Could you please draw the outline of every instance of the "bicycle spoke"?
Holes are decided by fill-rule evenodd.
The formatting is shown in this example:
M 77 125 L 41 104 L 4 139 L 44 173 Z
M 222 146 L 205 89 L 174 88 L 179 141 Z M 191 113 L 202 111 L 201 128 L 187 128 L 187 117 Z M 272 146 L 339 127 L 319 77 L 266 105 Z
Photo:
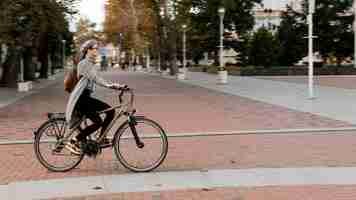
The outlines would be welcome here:
M 138 145 L 133 135 L 129 126 L 124 127 L 120 134 L 119 138 L 114 142 L 115 148 L 115 152 L 119 160 L 124 166 L 133 171 L 149 171 L 159 166 L 164 159 L 167 153 L 167 147 L 168 143 L 164 132 L 158 125 L 151 121 L 146 119 L 139 119 L 135 127 L 140 141 L 144 144 L 143 147 Z
M 50 121 L 45 124 L 38 132 L 38 134 L 35 139 L 35 149 L 36 155 L 41 164 L 50 170 L 55 171 L 66 171 L 71 169 L 80 163 L 83 157 L 82 155 L 78 156 L 71 153 L 65 146 L 69 142 L 68 138 L 73 134 L 69 133 L 66 136 L 66 123 L 64 119 L 58 119 Z

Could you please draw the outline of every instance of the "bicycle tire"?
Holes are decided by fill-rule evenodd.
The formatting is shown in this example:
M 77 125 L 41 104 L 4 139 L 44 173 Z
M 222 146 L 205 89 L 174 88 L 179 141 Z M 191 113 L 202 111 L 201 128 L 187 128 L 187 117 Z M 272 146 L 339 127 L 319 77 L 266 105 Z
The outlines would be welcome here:
M 55 172 L 65 172 L 70 170 L 78 166 L 84 157 L 84 154 L 78 155 L 80 156 L 75 156 L 73 155 L 77 160 L 67 166 L 57 166 L 53 164 L 48 160 L 45 157 L 41 151 L 40 145 L 42 144 L 41 139 L 48 129 L 54 126 L 58 126 L 58 124 L 63 124 L 61 125 L 66 126 L 66 122 L 65 119 L 59 118 L 55 118 L 57 119 L 51 119 L 42 124 L 38 130 L 35 136 L 34 142 L 34 146 L 35 154 L 40 164 L 49 170 Z M 58 137 L 59 135 L 59 138 L 61 133 L 58 133 L 58 130 L 55 130 L 56 142 L 58 142 Z M 50 141 L 43 141 L 43 143 L 45 142 L 51 144 Z M 61 148 L 65 150 L 65 147 Z M 47 136 L 49 136 L 48 133 Z M 52 152 L 53 154 L 53 149 Z
M 128 132 L 132 134 L 129 125 L 128 121 L 124 122 L 115 133 L 113 143 L 114 141 L 114 152 L 116 157 L 123 166 L 128 169 L 134 172 L 148 172 L 153 170 L 160 166 L 166 157 L 168 152 L 168 140 L 165 132 L 163 128 L 156 122 L 150 119 L 143 117 L 137 117 L 136 120 L 138 125 L 135 127 L 140 129 L 139 125 L 142 124 L 148 125 L 152 128 L 158 132 L 158 135 L 154 137 L 148 136 L 150 135 L 145 135 L 145 137 L 142 137 L 142 132 L 138 131 L 138 135 L 143 142 L 144 142 L 146 147 L 154 147 L 147 144 L 148 140 L 145 139 L 159 138 L 162 142 L 161 147 L 161 151 L 157 159 L 152 163 L 147 166 L 143 167 L 138 166 L 131 163 L 125 155 L 123 151 L 124 151 L 123 143 L 119 143 L 126 139 L 125 146 L 131 148 L 135 148 L 132 150 L 137 150 L 141 152 L 137 146 L 132 136 L 129 138 L 124 138 L 124 133 Z M 134 155 L 136 163 L 140 161 L 137 153 L 127 152 Z M 141 159 L 146 159 L 147 157 L 146 155 Z M 145 147 L 141 148 L 144 149 Z M 133 147 L 136 146 L 136 148 Z

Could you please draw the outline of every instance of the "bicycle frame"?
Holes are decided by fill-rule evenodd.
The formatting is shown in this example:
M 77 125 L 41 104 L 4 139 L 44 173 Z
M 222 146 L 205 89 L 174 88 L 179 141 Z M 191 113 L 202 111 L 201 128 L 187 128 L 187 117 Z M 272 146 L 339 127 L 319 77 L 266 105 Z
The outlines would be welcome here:
M 123 116 L 126 116 L 130 118 L 133 116 L 136 111 L 136 110 L 132 108 L 134 97 L 134 95 L 132 89 L 125 90 L 131 93 L 130 102 L 126 104 L 117 105 L 107 109 L 97 112 L 98 115 L 109 112 L 113 110 L 115 111 L 115 115 L 113 119 L 108 126 L 103 134 L 101 134 L 99 138 L 96 139 L 97 143 L 103 140 L 107 135 L 112 128 L 116 121 Z M 83 116 L 71 130 L 69 135 L 67 136 L 70 137 L 73 133 L 82 123 L 84 121 L 87 119 L 86 116 Z M 138 138 L 135 129 L 133 132 L 136 141 L 138 145 L 142 145 Z M 122 96 L 125 91 L 121 90 L 121 93 L 119 94 L 120 104 L 122 101 Z M 124 109 L 127 105 L 129 108 Z M 130 126 L 132 129 L 131 125 Z
M 115 115 L 113 119 L 106 129 L 104 133 L 97 139 L 97 142 L 99 142 L 106 137 L 106 136 L 112 128 L 114 124 L 115 124 L 117 120 L 123 116 L 127 116 L 129 117 L 133 115 L 135 110 L 134 110 L 130 113 L 121 109 L 120 109 L 118 113 L 117 111 L 120 107 L 121 108 L 123 107 L 121 106 L 117 106 L 101 111 L 97 113 L 100 114 L 106 113 L 110 111 L 115 110 Z

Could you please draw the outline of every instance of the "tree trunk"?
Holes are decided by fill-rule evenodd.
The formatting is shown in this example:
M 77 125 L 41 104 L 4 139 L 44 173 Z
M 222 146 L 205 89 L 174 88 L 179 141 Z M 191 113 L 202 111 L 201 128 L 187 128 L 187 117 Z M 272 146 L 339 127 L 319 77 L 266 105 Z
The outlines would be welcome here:
M 175 25 L 173 25 L 169 31 L 169 36 L 168 41 L 170 42 L 166 45 L 168 45 L 168 55 L 167 55 L 170 71 L 171 75 L 175 75 L 178 71 L 177 60 L 177 33 Z
M 6 52 L 2 52 L 5 50 L 3 50 L 3 46 L 0 42 L 0 82 L 1 82 L 3 75 L 3 65 L 4 59 L 3 61 L 4 53 Z
M 17 82 L 19 69 L 20 61 L 20 55 L 19 48 L 18 50 L 15 46 L 11 45 L 8 49 L 8 55 L 3 65 L 3 74 L 2 79 L 0 82 L 0 84 L 8 87 L 12 87 L 16 88 L 17 86 Z
M 56 64 L 57 64 L 56 61 L 55 51 L 52 51 L 52 52 L 49 57 L 51 64 L 51 69 L 50 74 L 53 75 L 55 74 Z
M 338 57 L 337 60 L 337 66 L 338 68 L 342 66 L 341 65 L 342 59 Z
M 215 50 L 214 53 L 214 64 L 215 66 L 219 66 L 220 65 L 220 61 L 219 57 L 220 59 L 219 55 L 219 51 Z
M 47 41 L 48 38 L 46 32 L 44 36 L 43 35 L 40 41 L 39 56 L 39 61 L 41 62 L 40 77 L 40 78 L 44 78 L 47 79 L 48 77 L 48 58 L 49 50 L 48 46 Z
M 24 79 L 27 80 L 33 81 L 35 79 L 35 75 L 36 67 L 34 62 L 33 61 L 33 55 L 32 48 L 26 48 L 24 54 Z

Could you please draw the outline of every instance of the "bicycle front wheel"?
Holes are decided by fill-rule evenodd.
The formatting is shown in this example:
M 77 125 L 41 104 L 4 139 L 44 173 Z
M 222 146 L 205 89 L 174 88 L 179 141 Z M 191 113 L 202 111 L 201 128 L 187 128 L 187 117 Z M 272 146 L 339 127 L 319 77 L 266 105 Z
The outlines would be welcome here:
M 65 119 L 57 119 L 53 119 L 46 122 L 39 128 L 35 137 L 34 144 L 35 154 L 40 163 L 50 171 L 59 172 L 63 172 L 71 170 L 79 164 L 83 158 L 84 154 L 79 155 L 75 155 L 70 152 L 65 146 L 69 141 L 70 137 L 69 133 Z
M 152 170 L 158 167 L 164 160 L 167 154 L 168 150 L 168 141 L 165 132 L 158 123 L 152 120 L 145 118 L 141 117 L 136 119 L 137 123 L 135 126 L 138 138 L 143 145 L 141 146 L 137 144 L 130 127 L 128 122 L 124 123 L 118 130 L 115 135 L 114 142 L 114 151 L 117 158 L 123 166 L 132 171 L 137 172 L 147 172 Z

